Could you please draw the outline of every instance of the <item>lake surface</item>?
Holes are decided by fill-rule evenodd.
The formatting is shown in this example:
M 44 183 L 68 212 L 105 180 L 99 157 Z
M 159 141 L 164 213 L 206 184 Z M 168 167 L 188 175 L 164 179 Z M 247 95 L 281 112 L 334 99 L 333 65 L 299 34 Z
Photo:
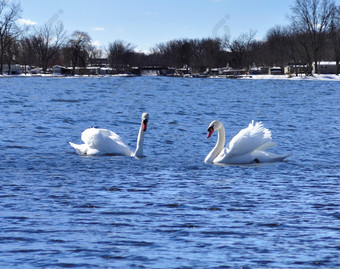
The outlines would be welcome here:
M 2 155 L 0 162 L 0 268 L 253 268 L 340 268 L 340 83 L 333 81 L 240 80 L 148 77 L 110 77 L 102 78 L 0 78 L 0 151 Z M 272 131 L 273 139 L 279 145 L 270 151 L 291 155 L 286 161 L 272 164 L 218 166 L 205 164 L 203 160 L 216 143 L 217 135 L 206 139 L 208 123 L 217 119 L 224 123 L 228 140 L 253 120 L 260 121 Z M 106 128 L 118 133 L 129 146 L 134 150 L 140 123 L 141 114 L 146 111 L 151 115 L 144 143 L 144 159 L 116 156 L 78 156 L 68 142 L 81 143 L 80 132 L 91 126 Z

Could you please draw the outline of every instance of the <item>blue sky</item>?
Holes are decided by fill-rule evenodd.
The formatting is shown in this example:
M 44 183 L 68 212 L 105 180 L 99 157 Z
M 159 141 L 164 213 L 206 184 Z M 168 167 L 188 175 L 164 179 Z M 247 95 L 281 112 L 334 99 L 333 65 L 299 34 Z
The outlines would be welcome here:
M 178 38 L 198 38 L 220 36 L 227 32 L 234 39 L 242 33 L 247 33 L 250 29 L 257 30 L 257 39 L 263 39 L 268 29 L 276 25 L 288 25 L 287 15 L 294 0 L 182 0 L 99 0 L 21 0 L 22 18 L 28 23 L 38 26 L 47 22 L 62 21 L 69 35 L 76 30 L 85 31 L 91 36 L 95 44 L 105 47 L 111 42 L 119 39 L 135 44 L 137 50 L 146 51 L 155 46 L 156 44 Z

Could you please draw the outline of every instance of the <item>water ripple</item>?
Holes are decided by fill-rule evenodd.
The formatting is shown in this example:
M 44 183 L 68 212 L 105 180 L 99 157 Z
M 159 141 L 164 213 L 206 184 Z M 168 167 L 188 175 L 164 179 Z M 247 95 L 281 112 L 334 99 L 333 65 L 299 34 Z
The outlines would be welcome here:
M 0 268 L 63 268 L 67 267 L 90 268 L 174 268 L 312 268 L 316 267 L 333 268 L 340 267 L 339 252 L 340 190 L 339 157 L 340 95 L 337 82 L 248 80 L 216 80 L 151 77 L 125 78 L 51 78 L 6 79 L 2 81 L 5 90 L 0 93 L 1 110 L 0 147 L 2 158 L 0 165 L 0 211 Z M 216 141 L 206 140 L 206 127 L 215 118 L 225 123 L 227 141 L 252 120 L 261 120 L 272 131 L 274 140 L 278 145 L 275 152 L 292 154 L 288 161 L 266 165 L 207 165 L 202 162 Z M 100 126 L 117 132 L 130 147 L 134 149 L 140 122 L 140 114 L 145 111 L 150 113 L 149 127 L 144 140 L 145 158 L 137 160 L 133 158 L 115 156 L 85 157 L 77 156 L 67 142 L 81 143 L 80 133 L 89 126 Z

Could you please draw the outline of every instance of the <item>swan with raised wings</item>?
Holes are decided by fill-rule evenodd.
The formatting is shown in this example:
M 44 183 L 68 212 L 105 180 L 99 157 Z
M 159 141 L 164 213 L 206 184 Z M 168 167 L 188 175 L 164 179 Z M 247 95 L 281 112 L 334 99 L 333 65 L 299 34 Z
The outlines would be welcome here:
M 143 157 L 143 151 L 144 133 L 147 129 L 147 126 L 149 117 L 148 113 L 142 113 L 142 119 L 140 129 L 138 134 L 136 151 L 132 152 L 126 144 L 122 140 L 120 136 L 110 130 L 97 128 L 89 128 L 82 132 L 81 137 L 84 144 L 75 144 L 69 141 L 69 143 L 76 151 L 80 155 L 104 155 L 108 154 L 113 155 L 119 155 L 136 157 L 138 158 Z
M 263 126 L 262 122 L 256 122 L 252 121 L 247 128 L 243 129 L 235 136 L 231 140 L 225 148 L 225 129 L 221 121 L 216 121 L 211 122 L 208 128 L 208 138 L 212 135 L 214 131 L 218 131 L 218 136 L 216 145 L 206 157 L 205 159 L 205 163 L 235 164 L 264 163 L 281 161 L 289 155 L 280 155 L 265 151 L 266 150 L 276 145 L 272 140 L 271 131 Z

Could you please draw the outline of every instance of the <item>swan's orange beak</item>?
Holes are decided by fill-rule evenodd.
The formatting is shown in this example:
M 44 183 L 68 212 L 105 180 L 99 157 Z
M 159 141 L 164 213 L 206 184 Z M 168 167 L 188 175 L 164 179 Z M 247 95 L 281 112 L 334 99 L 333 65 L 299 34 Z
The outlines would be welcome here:
M 208 133 L 207 138 L 211 138 L 209 137 L 213 134 L 214 130 L 213 126 L 212 126 L 208 128 Z
M 143 122 L 142 127 L 143 131 L 146 131 L 147 129 L 147 125 L 148 121 L 146 118 Z

